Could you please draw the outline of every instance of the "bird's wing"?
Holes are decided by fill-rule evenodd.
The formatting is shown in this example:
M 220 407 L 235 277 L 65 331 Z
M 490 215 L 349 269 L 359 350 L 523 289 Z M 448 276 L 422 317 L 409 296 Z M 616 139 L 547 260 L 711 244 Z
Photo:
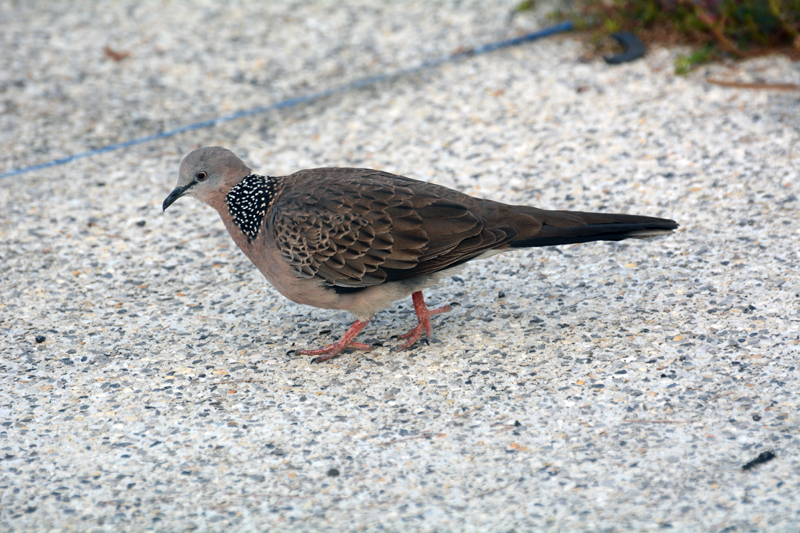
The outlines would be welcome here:
M 475 199 L 438 186 L 374 170 L 330 168 L 302 171 L 283 178 L 283 191 L 271 208 L 268 222 L 281 255 L 295 270 L 299 277 L 318 278 L 332 286 L 358 288 L 425 275 L 459 264 L 506 243 L 518 234 L 514 228 L 495 224 L 489 228 L 476 205 L 469 206 Z

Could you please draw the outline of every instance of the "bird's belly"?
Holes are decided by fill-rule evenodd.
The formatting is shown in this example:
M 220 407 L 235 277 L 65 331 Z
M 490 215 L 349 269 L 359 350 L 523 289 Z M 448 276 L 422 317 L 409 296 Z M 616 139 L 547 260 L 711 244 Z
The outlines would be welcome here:
M 256 247 L 246 242 L 237 242 L 244 253 L 278 292 L 295 303 L 333 310 L 346 310 L 363 320 L 388 307 L 395 301 L 434 285 L 443 277 L 451 273 L 459 267 L 404 280 L 389 282 L 364 288 L 358 291 L 339 293 L 324 284 L 321 279 L 314 277 L 299 277 L 296 270 L 277 253 L 268 253 L 275 245 L 268 232 L 264 237 L 266 241 L 263 246 Z
M 357 292 L 340 294 L 336 309 L 346 309 L 355 315 L 361 320 L 365 320 L 380 311 L 388 307 L 394 302 L 409 296 L 415 292 L 420 291 L 433 285 L 445 274 L 445 271 L 404 280 L 389 282 L 374 286 L 365 288 Z

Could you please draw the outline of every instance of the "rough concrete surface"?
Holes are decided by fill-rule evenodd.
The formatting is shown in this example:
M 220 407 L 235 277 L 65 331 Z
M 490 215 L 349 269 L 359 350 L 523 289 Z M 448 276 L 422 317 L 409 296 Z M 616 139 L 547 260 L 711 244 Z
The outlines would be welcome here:
M 798 436 L 798 372 L 800 93 L 725 88 L 706 83 L 706 78 L 800 84 L 800 66 L 779 56 L 706 67 L 682 79 L 671 70 L 678 50 L 652 50 L 644 60 L 613 67 L 586 55 L 574 37 L 561 36 L 469 59 L 278 111 L 268 112 L 1 180 L 0 191 L 0 529 L 8 531 L 531 531 L 796 531 L 800 526 L 800 440 Z M 549 25 L 541 13 L 508 18 L 516 0 L 500 2 L 242 2 L 0 2 L 0 173 L 320 90 Z M 435 339 L 404 354 L 388 352 L 414 320 L 410 299 L 378 315 L 361 337 L 383 345 L 370 353 L 351 352 L 327 364 L 313 365 L 290 350 L 327 343 L 349 326 L 349 315 L 296 305 L 282 298 L 236 249 L 214 211 L 187 198 L 162 215 L 160 204 L 173 186 L 181 156 L 204 144 L 228 146 L 260 172 L 277 175 L 315 166 L 369 166 L 443 184 L 477 195 L 549 208 L 627 212 L 675 218 L 682 226 L 675 235 L 646 242 L 596 243 L 507 254 L 473 263 L 426 294 L 431 305 L 458 301 L 454 312 L 434 318 Z M 775 459 L 744 471 L 742 466 L 767 450 Z

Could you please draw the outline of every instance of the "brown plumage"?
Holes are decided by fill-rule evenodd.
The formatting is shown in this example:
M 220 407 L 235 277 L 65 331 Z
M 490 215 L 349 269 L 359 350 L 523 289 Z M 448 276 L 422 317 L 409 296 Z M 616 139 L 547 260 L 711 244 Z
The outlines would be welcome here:
M 424 334 L 431 335 L 430 316 L 450 309 L 427 310 L 420 291 L 436 282 L 445 272 L 467 261 L 518 248 L 632 238 L 646 238 L 669 233 L 679 226 L 671 220 L 642 216 L 543 210 L 527 206 L 516 206 L 473 197 L 442 186 L 370 169 L 330 168 L 304 170 L 281 178 L 255 175 L 234 153 L 216 146 L 193 151 L 185 157 L 180 167 L 178 185 L 164 202 L 164 210 L 182 195 L 191 195 L 216 208 L 235 242 L 279 292 L 297 303 L 351 311 L 358 318 L 344 337 L 329 347 L 299 353 L 319 355 L 314 361 L 330 360 L 347 347 L 370 348 L 353 340 L 375 313 L 399 299 L 412 294 L 419 324 L 402 338 L 409 338 L 399 349 L 413 345 Z

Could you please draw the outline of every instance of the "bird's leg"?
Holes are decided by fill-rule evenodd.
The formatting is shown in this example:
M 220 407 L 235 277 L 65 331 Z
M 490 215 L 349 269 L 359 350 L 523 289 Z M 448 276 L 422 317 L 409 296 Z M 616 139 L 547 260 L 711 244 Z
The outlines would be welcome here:
M 356 320 L 343 336 L 339 340 L 327 347 L 323 348 L 307 350 L 296 350 L 299 355 L 314 355 L 318 356 L 311 360 L 311 363 L 320 363 L 336 357 L 345 349 L 351 348 L 369 351 L 374 347 L 369 344 L 353 342 L 355 338 L 367 325 L 371 321 L 372 316 L 365 320 Z
M 432 334 L 432 330 L 431 317 L 438 314 L 451 311 L 452 307 L 448 305 L 435 309 L 429 310 L 426 305 L 421 291 L 417 291 L 412 294 L 412 298 L 419 325 L 404 334 L 400 335 L 400 339 L 408 339 L 407 341 L 395 347 L 392 351 L 400 351 L 408 348 L 415 344 L 421 337 L 424 330 L 426 338 L 430 338 Z

